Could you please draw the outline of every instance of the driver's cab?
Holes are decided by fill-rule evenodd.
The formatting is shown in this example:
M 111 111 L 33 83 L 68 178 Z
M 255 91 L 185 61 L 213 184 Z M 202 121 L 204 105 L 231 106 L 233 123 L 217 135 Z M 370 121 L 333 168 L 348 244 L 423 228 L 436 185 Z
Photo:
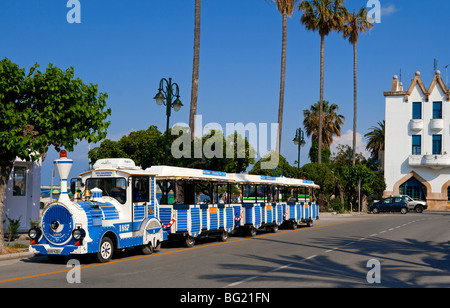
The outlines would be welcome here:
M 148 218 L 157 217 L 157 209 L 154 201 L 155 189 L 155 177 L 147 171 L 135 166 L 134 162 L 129 159 L 102 159 L 97 161 L 92 170 L 81 174 L 79 179 L 72 179 L 71 184 L 72 194 L 80 199 L 73 201 L 84 201 L 93 200 L 92 191 L 97 188 L 102 191 L 102 202 L 98 202 L 98 206 L 103 207 L 115 207 L 119 219 L 130 222 L 130 231 L 138 231 L 143 221 Z

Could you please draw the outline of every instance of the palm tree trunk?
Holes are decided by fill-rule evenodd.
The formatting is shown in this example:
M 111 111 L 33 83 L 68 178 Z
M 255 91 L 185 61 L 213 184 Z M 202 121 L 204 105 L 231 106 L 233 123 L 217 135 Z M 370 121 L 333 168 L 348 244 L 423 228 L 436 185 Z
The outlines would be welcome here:
M 192 81 L 191 94 L 191 98 L 190 115 L 189 124 L 191 135 L 191 140 L 194 140 L 195 132 L 195 118 L 197 111 L 198 86 L 199 74 L 200 49 L 200 28 L 201 6 L 201 0 L 195 0 L 195 19 L 194 42 L 194 49 L 193 68 Z
M 285 82 L 286 60 L 287 33 L 287 13 L 283 13 L 282 42 L 281 72 L 280 93 L 279 102 L 278 121 L 279 125 L 278 129 L 277 148 L 277 152 L 280 153 L 281 151 L 281 142 L 282 130 L 283 116 L 284 102 Z
M 318 143 L 318 163 L 321 164 L 322 162 L 322 138 L 323 116 L 323 107 L 324 85 L 324 43 L 325 39 L 324 35 L 321 35 L 321 51 L 320 58 L 321 56 L 320 63 L 320 96 L 319 109 L 320 107 L 319 114 L 319 122 Z
M 353 129 L 353 156 L 352 165 L 355 166 L 356 162 L 356 140 L 357 120 L 357 50 L 356 43 L 353 44 L 354 58 L 354 108 Z

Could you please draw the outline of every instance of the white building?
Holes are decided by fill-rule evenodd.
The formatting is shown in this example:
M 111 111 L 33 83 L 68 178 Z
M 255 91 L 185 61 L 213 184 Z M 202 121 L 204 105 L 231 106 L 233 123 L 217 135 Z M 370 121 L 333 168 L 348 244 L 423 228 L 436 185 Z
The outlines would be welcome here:
M 437 70 L 429 88 L 425 87 L 418 71 L 416 74 L 408 90 L 404 91 L 401 83 L 395 75 L 391 91 L 384 93 L 386 99 L 385 132 L 385 178 L 387 186 L 384 196 L 395 194 L 406 194 L 418 199 L 427 200 L 429 210 L 450 210 L 450 91 L 442 80 L 440 73 Z
M 5 220 L 4 225 L 5 234 L 7 234 L 9 223 L 7 218 L 15 220 L 20 219 L 20 223 L 19 232 L 26 232 L 30 227 L 30 220 L 35 221 L 39 219 L 40 199 L 41 165 L 42 165 L 41 160 L 34 162 L 28 162 L 17 159 L 15 162 L 8 181 L 2 219 Z

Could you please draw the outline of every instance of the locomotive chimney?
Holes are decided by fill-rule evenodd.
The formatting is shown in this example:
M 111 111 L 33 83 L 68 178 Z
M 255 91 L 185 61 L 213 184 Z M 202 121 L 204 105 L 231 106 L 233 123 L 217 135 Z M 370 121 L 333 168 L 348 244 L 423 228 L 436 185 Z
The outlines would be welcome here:
M 64 149 L 60 153 L 60 158 L 54 161 L 54 166 L 57 171 L 61 181 L 61 191 L 60 196 L 58 200 L 60 202 L 69 202 L 70 200 L 67 189 L 68 185 L 68 177 L 73 164 L 73 160 L 67 158 L 67 153 Z

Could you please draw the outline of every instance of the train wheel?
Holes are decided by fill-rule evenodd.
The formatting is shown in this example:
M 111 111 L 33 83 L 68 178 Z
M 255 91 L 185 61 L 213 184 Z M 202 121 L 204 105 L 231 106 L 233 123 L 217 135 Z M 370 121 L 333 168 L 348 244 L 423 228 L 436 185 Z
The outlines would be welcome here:
M 194 246 L 195 244 L 195 239 L 191 236 L 187 236 L 184 241 L 185 242 L 185 246 L 189 248 Z
M 110 238 L 106 237 L 104 237 L 100 243 L 99 252 L 97 252 L 96 256 L 97 260 L 101 263 L 105 263 L 110 261 L 112 257 L 113 253 L 114 246 Z
M 153 253 L 154 250 L 151 244 L 151 243 L 146 244 L 148 245 L 143 245 L 138 247 L 140 252 L 145 255 L 149 255 Z
M 227 241 L 229 237 L 229 235 L 227 231 L 223 231 L 219 236 L 219 240 L 223 242 Z
M 279 229 L 278 225 L 275 223 L 272 228 L 272 232 L 274 233 L 277 233 Z

